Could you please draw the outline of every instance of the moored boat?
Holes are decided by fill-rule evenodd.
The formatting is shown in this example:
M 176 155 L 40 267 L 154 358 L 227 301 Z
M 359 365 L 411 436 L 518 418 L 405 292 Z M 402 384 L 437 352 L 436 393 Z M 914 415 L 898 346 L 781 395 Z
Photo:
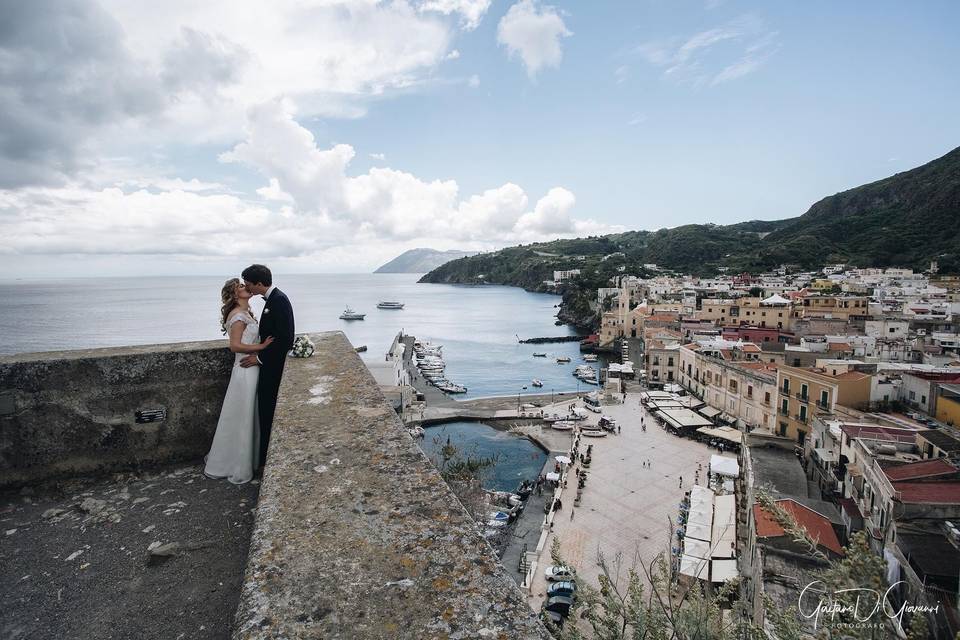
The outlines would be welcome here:
M 402 310 L 404 307 L 404 303 L 393 301 L 380 301 L 377 305 L 377 309 L 385 309 Z
M 350 307 L 346 307 L 345 311 L 339 316 L 340 319 L 345 320 L 364 320 L 365 314 L 360 313 L 353 311 Z
M 531 383 L 532 386 L 537 387 L 542 387 L 544 386 L 542 381 L 538 379 L 533 379 Z
M 545 358 L 547 354 L 543 352 L 536 352 L 531 355 L 534 357 L 540 357 Z
M 571 358 L 569 357 L 564 356 L 556 358 L 556 362 L 559 364 L 567 363 L 571 362 Z

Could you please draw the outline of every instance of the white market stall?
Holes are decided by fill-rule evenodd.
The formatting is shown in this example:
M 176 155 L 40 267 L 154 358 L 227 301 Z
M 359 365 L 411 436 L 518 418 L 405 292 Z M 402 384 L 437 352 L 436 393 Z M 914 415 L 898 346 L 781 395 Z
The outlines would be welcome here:
M 736 459 L 731 457 L 722 456 L 714 454 L 710 460 L 710 473 L 733 478 L 738 478 L 740 474 L 740 468 Z

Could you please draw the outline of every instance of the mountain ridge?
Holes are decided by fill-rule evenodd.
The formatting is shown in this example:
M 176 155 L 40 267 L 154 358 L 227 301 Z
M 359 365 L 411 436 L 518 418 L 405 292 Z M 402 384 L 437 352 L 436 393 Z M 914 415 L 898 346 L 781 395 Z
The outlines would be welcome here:
M 428 248 L 416 248 L 408 250 L 376 269 L 373 273 L 426 273 L 435 269 L 452 260 L 474 255 L 478 252 L 455 250 L 440 251 Z

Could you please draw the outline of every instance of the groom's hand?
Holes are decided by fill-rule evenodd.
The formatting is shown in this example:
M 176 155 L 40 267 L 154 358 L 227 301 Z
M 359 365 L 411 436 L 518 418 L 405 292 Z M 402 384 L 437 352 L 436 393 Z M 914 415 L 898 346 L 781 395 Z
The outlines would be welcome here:
M 251 354 L 244 357 L 240 362 L 240 366 L 245 368 L 253 366 L 258 366 L 260 363 L 256 355 L 255 354 Z

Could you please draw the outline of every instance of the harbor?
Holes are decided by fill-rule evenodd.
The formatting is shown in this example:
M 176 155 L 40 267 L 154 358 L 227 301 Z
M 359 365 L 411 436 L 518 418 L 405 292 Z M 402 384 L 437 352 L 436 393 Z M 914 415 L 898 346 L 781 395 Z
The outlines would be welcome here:
M 492 427 L 535 442 L 547 456 L 540 471 L 524 478 L 515 477 L 518 487 L 530 482 L 535 489 L 523 496 L 524 506 L 491 541 L 505 567 L 526 595 L 531 609 L 538 612 L 547 600 L 548 581 L 543 573 L 550 563 L 550 549 L 556 539 L 565 562 L 576 568 L 579 577 L 595 585 L 601 572 L 597 552 L 608 558 L 633 559 L 645 568 L 662 556 L 669 566 L 679 570 L 683 544 L 676 535 L 691 485 L 706 486 L 713 450 L 704 443 L 681 436 L 660 418 L 656 402 L 642 402 L 652 398 L 641 385 L 625 381 L 624 392 L 604 393 L 597 387 L 584 386 L 579 392 L 504 396 L 462 401 L 430 384 L 418 374 L 414 337 L 404 336 L 404 364 L 413 389 L 410 404 L 404 407 L 404 423 L 429 434 L 450 421 L 472 421 L 480 429 Z M 625 570 L 617 580 L 626 581 Z

